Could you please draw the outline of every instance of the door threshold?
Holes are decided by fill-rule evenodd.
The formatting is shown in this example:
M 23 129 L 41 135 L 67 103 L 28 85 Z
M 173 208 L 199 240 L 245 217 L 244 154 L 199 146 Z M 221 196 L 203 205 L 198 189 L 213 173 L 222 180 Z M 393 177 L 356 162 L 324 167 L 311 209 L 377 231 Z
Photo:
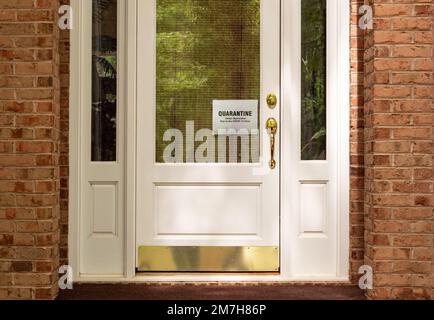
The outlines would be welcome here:
M 137 278 L 167 277 L 186 278 L 201 278 L 205 277 L 212 278 L 218 277 L 235 278 L 243 277 L 247 278 L 258 277 L 279 277 L 282 275 L 278 272 L 142 272 L 138 271 L 135 276 Z
M 86 275 L 82 274 L 74 278 L 74 282 L 81 283 L 177 283 L 231 283 L 280 283 L 303 284 L 347 285 L 351 283 L 348 277 L 338 277 L 331 275 L 310 275 L 290 276 L 277 273 L 142 273 L 139 272 L 129 277 L 121 275 Z
M 199 282 L 197 283 L 222 282 L 270 282 L 278 281 L 283 277 L 278 273 L 137 273 L 134 280 L 153 282 Z
M 260 282 L 267 283 L 298 283 L 302 284 L 311 283 L 317 284 L 321 283 L 328 284 L 349 284 L 350 282 L 348 278 L 342 278 L 322 276 L 302 277 L 291 277 L 285 276 L 279 273 L 137 273 L 133 281 L 144 282 L 178 282 L 201 283 L 211 283 L 215 282 L 232 283 L 240 282 L 245 283 Z

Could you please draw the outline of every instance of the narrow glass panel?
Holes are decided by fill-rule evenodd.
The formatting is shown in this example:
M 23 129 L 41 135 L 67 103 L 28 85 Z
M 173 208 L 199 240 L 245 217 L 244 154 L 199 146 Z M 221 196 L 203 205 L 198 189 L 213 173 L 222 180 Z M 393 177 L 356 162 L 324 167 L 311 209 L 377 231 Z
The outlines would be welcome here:
M 302 160 L 326 160 L 326 71 L 326 0 L 302 0 L 302 43 L 301 48 L 302 52 L 301 99 L 301 156 Z
M 215 162 L 228 163 L 244 163 L 257 162 L 259 158 L 259 108 L 260 86 L 260 0 L 157 0 L 157 45 L 156 148 L 156 161 L 160 163 L 180 162 L 185 163 Z
M 93 0 L 92 23 L 92 100 L 91 161 L 116 161 L 116 130 L 117 114 L 117 0 Z

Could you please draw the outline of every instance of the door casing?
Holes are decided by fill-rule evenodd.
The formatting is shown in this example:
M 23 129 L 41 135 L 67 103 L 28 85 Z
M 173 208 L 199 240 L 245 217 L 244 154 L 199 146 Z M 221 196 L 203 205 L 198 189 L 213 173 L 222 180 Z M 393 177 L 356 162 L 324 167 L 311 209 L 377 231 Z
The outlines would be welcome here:
M 89 274 L 82 272 L 83 252 L 80 237 L 83 231 L 81 223 L 88 215 L 82 200 L 83 187 L 89 183 L 84 173 L 83 144 L 84 139 L 82 123 L 88 101 L 83 93 L 90 83 L 87 77 L 86 62 L 90 54 L 88 43 L 90 36 L 89 21 L 85 21 L 84 8 L 80 0 L 72 0 L 71 4 L 75 14 L 74 28 L 71 32 L 70 146 L 69 219 L 69 260 L 74 272 L 74 280 L 83 282 L 104 281 L 280 281 L 347 281 L 349 277 L 349 53 L 350 3 L 346 0 L 328 0 L 328 35 L 328 66 L 327 83 L 332 84 L 328 90 L 328 105 L 334 105 L 333 117 L 337 128 L 330 138 L 336 146 L 333 167 L 334 190 L 335 238 L 333 263 L 335 267 L 334 272 L 307 274 L 297 271 L 301 267 L 294 262 L 299 258 L 294 256 L 300 235 L 299 228 L 299 217 L 294 207 L 299 193 L 281 197 L 281 271 L 279 275 L 191 275 L 187 274 L 167 275 L 144 275 L 136 276 L 135 270 L 136 248 L 136 237 L 135 233 L 137 169 L 136 153 L 137 147 L 137 101 L 138 97 L 136 68 L 137 58 L 137 28 L 141 23 L 137 15 L 137 2 L 147 0 L 125 0 L 125 14 L 118 17 L 119 23 L 125 25 L 125 62 L 124 77 L 125 85 L 120 86 L 125 105 L 124 148 L 124 183 L 120 193 L 124 200 L 123 209 L 118 212 L 123 224 L 122 249 L 117 258 L 123 266 L 122 274 L 101 271 Z M 282 0 L 281 53 L 282 76 L 281 83 L 282 92 L 281 111 L 281 163 L 290 163 L 281 170 L 281 195 L 291 194 L 295 184 L 293 169 L 297 167 L 290 151 L 292 146 L 297 143 L 297 137 L 288 137 L 285 131 L 297 118 L 297 110 L 290 106 L 298 106 L 299 88 L 299 59 L 296 48 L 299 44 L 300 15 L 294 15 L 300 8 L 300 0 Z

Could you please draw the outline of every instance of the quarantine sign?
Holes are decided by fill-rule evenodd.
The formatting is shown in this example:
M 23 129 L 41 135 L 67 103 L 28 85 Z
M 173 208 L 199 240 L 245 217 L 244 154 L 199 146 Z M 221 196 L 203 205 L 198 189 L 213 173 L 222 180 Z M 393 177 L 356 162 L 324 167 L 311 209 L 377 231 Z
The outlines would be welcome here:
M 215 134 L 221 134 L 225 135 L 236 134 L 238 135 L 243 134 L 250 134 L 254 131 L 258 131 L 258 109 L 259 105 L 258 100 L 213 100 L 213 130 Z

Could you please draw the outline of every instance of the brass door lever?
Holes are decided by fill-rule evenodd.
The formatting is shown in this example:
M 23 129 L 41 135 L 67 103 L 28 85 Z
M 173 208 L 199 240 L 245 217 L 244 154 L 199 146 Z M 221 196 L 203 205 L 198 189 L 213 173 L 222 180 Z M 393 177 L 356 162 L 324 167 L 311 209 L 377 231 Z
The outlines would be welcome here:
M 270 169 L 274 170 L 276 168 L 277 164 L 276 160 L 275 159 L 275 140 L 278 128 L 278 124 L 275 118 L 269 118 L 266 123 L 266 129 L 269 131 L 270 135 L 271 156 L 271 160 L 269 161 L 269 165 Z

